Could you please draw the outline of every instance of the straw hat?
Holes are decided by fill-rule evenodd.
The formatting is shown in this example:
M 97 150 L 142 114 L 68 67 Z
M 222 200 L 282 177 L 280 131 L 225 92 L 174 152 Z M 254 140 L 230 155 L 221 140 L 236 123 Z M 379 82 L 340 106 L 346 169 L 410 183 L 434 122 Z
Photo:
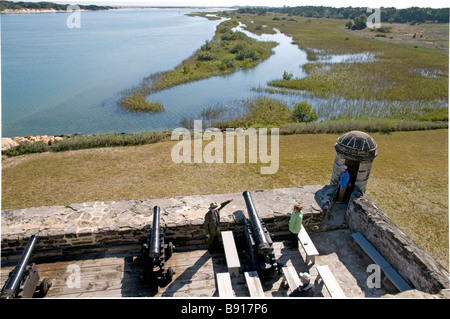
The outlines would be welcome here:
M 215 209 L 219 207 L 218 203 L 214 202 L 212 204 L 211 202 L 209 209 L 211 210 Z

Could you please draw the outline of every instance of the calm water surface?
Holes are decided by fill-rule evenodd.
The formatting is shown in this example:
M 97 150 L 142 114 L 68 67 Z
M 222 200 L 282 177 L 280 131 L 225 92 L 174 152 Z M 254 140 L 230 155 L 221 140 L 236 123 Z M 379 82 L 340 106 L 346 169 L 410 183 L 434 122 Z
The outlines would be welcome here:
M 1 15 L 2 73 L 2 136 L 20 136 L 44 134 L 54 135 L 70 133 L 131 132 L 163 129 L 177 120 L 174 115 L 161 115 L 166 120 L 156 119 L 150 114 L 137 114 L 121 110 L 117 105 L 122 90 L 135 86 L 145 77 L 153 73 L 171 69 L 188 57 L 208 39 L 213 37 L 218 21 L 209 21 L 203 18 L 189 17 L 183 14 L 193 10 L 123 10 L 92 12 L 81 12 L 81 29 L 68 29 L 66 23 L 69 13 Z
M 81 12 L 81 29 L 69 29 L 66 24 L 69 13 L 1 15 L 2 73 L 2 136 L 54 135 L 78 133 L 85 134 L 111 132 L 135 132 L 171 129 L 181 126 L 180 121 L 183 117 L 197 117 L 203 109 L 210 106 L 239 104 L 242 100 L 259 96 L 252 88 L 266 87 L 268 81 L 281 78 L 285 70 L 297 77 L 305 77 L 301 66 L 307 62 L 306 53 L 293 44 L 291 38 L 277 31 L 276 34 L 257 36 L 243 30 L 241 26 L 235 28 L 261 41 L 274 41 L 278 43 L 271 57 L 254 68 L 182 85 L 153 94 L 147 99 L 160 102 L 165 106 L 165 111 L 157 114 L 137 113 L 122 110 L 117 104 L 123 91 L 139 84 L 143 78 L 154 73 L 172 69 L 195 52 L 207 40 L 212 39 L 216 27 L 220 22 L 184 15 L 194 10 L 165 9 L 123 10 L 92 12 Z M 306 99 L 297 95 L 269 95 L 284 101 L 290 106 Z M 339 63 L 348 57 L 329 57 L 329 63 Z

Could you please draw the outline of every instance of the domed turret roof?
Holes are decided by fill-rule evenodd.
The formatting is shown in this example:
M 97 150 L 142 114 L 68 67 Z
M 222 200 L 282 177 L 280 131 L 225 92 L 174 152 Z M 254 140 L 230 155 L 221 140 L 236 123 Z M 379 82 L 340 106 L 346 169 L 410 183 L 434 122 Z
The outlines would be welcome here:
M 335 146 L 336 151 L 341 154 L 345 156 L 353 158 L 358 160 L 365 159 L 374 159 L 377 155 L 377 145 L 371 136 L 364 132 L 360 131 L 351 131 L 346 133 L 339 137 Z

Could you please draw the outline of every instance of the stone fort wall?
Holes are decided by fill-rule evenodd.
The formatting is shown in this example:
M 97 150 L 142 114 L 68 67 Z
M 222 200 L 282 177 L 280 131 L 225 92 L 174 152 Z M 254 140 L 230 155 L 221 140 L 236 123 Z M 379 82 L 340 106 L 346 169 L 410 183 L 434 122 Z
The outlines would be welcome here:
M 24 249 L 31 235 L 36 234 L 40 237 L 35 249 L 58 249 L 63 253 L 75 251 L 77 247 L 97 245 L 144 242 L 151 226 L 154 206 L 160 206 L 160 224 L 164 229 L 166 238 L 176 245 L 188 245 L 206 243 L 206 238 L 203 228 L 204 217 L 211 202 L 223 202 L 232 198 L 234 200 L 221 211 L 221 229 L 242 231 L 246 208 L 242 193 L 234 194 L 183 196 L 150 200 L 146 199 L 125 201 L 93 202 L 63 206 L 41 207 L 2 211 L 2 254 L 11 254 Z M 268 229 L 273 232 L 286 231 L 293 205 L 301 202 L 304 207 L 304 219 L 305 227 L 312 231 L 320 228 L 324 215 L 328 210 L 335 192 L 336 186 L 307 186 L 303 187 L 258 191 L 250 192 L 259 216 L 265 223 Z
M 242 231 L 246 208 L 242 193 L 228 194 L 187 196 L 149 200 L 145 199 L 139 200 L 83 203 L 66 206 L 41 207 L 1 211 L 1 245 L 2 259 L 19 254 L 23 251 L 31 235 L 39 235 L 35 250 L 38 254 L 59 255 L 86 252 L 94 248 L 98 250 L 103 246 L 144 243 L 151 226 L 154 206 L 159 206 L 161 210 L 160 223 L 164 230 L 167 242 L 171 241 L 175 246 L 206 243 L 203 227 L 204 216 L 211 202 L 223 202 L 232 198 L 234 200 L 221 211 L 221 229 L 225 230 Z M 346 213 L 346 225 L 352 232 L 361 232 L 379 251 L 404 278 L 412 286 L 416 289 L 430 293 L 437 293 L 440 289 L 449 289 L 449 273 L 438 263 L 407 236 L 375 205 L 357 188 L 352 194 Z M 304 226 L 309 233 L 324 231 L 322 227 L 324 220 L 331 211 L 337 190 L 337 185 L 317 185 L 300 187 L 257 191 L 251 193 L 256 210 L 270 232 L 276 235 L 287 234 L 288 223 L 293 206 L 298 203 L 303 204 Z

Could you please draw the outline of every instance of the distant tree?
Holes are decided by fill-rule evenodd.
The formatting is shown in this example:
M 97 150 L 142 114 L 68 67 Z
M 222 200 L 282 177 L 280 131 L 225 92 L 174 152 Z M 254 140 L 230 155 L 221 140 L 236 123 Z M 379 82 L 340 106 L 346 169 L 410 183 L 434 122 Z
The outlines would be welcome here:
M 354 20 L 361 15 L 366 12 L 367 7 L 343 7 L 339 8 L 333 7 L 311 6 L 283 7 L 268 7 L 260 8 L 250 7 L 240 8 L 237 13 L 247 13 L 252 14 L 265 15 L 269 12 L 273 12 L 279 14 L 286 14 L 289 16 L 295 16 L 321 18 L 332 18 L 339 19 Z M 428 21 L 432 22 L 445 23 L 449 23 L 449 13 L 448 8 L 421 8 L 415 7 L 400 9 L 392 7 L 383 7 L 383 13 L 381 16 L 381 22 L 398 23 L 407 23 L 415 20 L 420 23 Z
M 330 18 L 350 20 L 354 20 L 359 16 L 365 13 L 367 8 L 365 7 L 343 7 L 339 8 L 333 7 L 309 6 L 301 6 L 297 7 L 276 7 L 266 8 L 266 10 L 270 12 L 286 14 L 289 16 L 297 16 L 321 18 Z M 391 22 L 406 23 L 415 20 L 420 23 L 428 21 L 432 22 L 445 23 L 449 23 L 449 13 L 448 8 L 421 8 L 415 7 L 400 9 L 392 7 L 383 7 L 383 13 L 381 17 L 381 22 Z M 252 8 L 255 14 L 258 9 Z M 249 13 L 250 10 L 246 12 Z
M 353 25 L 353 22 L 350 20 L 348 20 L 345 25 L 345 27 L 348 27 L 346 28 L 351 29 Z
M 362 14 L 354 20 L 354 24 L 352 28 L 352 30 L 362 30 L 366 28 L 367 26 L 366 21 L 367 23 L 367 16 L 364 14 Z
M 317 121 L 318 117 L 315 110 L 312 110 L 312 106 L 306 102 L 302 102 L 297 104 L 293 107 L 293 116 L 294 120 L 302 122 L 310 122 Z

